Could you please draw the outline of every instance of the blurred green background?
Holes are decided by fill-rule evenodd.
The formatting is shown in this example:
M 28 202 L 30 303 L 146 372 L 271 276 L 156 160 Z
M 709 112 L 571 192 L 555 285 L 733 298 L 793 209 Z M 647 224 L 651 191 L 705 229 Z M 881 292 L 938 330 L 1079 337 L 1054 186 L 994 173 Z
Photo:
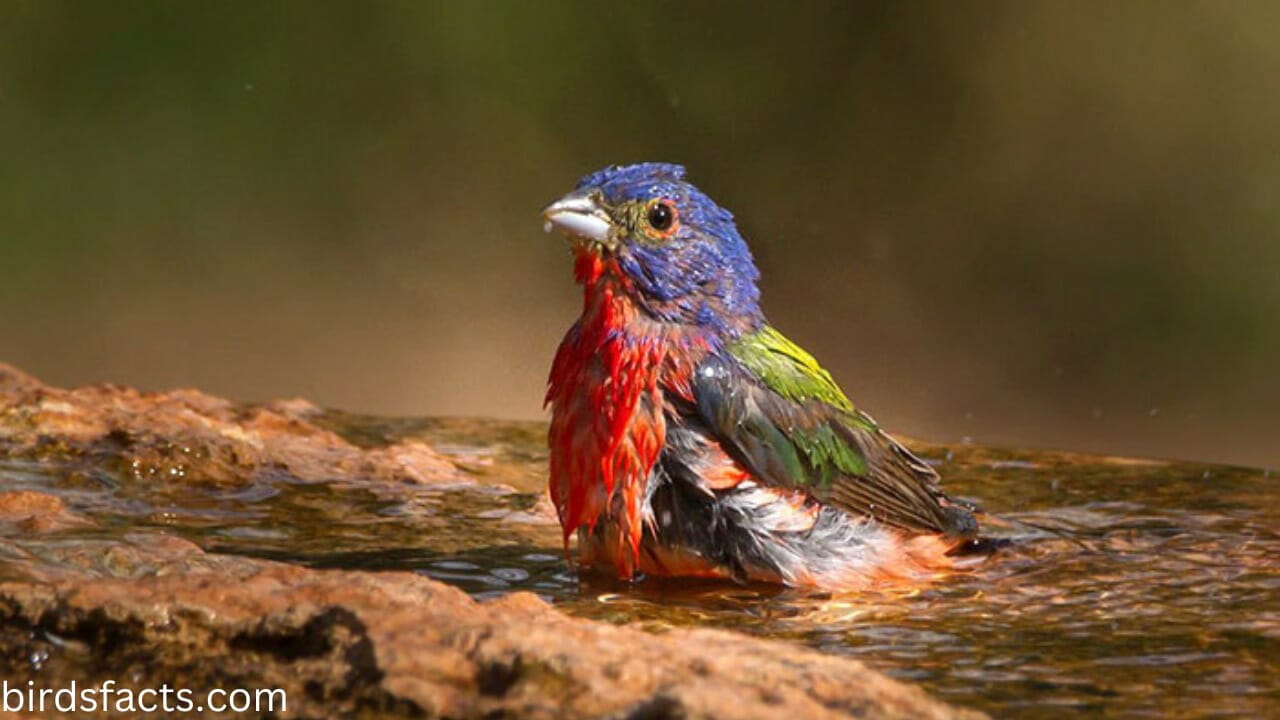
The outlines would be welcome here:
M 0 357 L 58 385 L 108 380 L 154 388 L 191 385 L 245 400 L 299 394 L 322 404 L 378 413 L 539 417 L 546 367 L 580 303 L 564 241 L 542 233 L 539 209 L 597 166 L 643 160 L 681 161 L 697 183 L 736 214 L 763 270 L 764 307 L 774 323 L 824 361 L 857 402 L 891 428 L 916 437 L 1280 465 L 1280 3 L 1199 2 L 803 3 L 744 9 L 736 3 L 76 3 L 0 2 Z

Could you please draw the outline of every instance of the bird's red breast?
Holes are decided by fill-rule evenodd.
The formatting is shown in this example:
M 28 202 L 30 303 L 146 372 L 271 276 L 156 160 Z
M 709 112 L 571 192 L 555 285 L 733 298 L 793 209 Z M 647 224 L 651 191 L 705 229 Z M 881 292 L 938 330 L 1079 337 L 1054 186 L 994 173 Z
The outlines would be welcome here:
M 616 547 L 627 549 L 613 557 L 619 577 L 630 578 L 635 574 L 643 529 L 641 511 L 646 481 L 665 444 L 665 392 L 691 397 L 690 378 L 698 354 L 706 349 L 686 339 L 674 340 L 668 330 L 643 318 L 615 261 L 580 248 L 574 270 L 584 289 L 584 307 L 579 321 L 563 340 L 553 363 L 546 400 L 553 408 L 549 437 L 550 459 L 549 493 L 560 518 L 567 550 L 569 538 L 580 526 L 592 531 L 603 518 L 617 535 Z

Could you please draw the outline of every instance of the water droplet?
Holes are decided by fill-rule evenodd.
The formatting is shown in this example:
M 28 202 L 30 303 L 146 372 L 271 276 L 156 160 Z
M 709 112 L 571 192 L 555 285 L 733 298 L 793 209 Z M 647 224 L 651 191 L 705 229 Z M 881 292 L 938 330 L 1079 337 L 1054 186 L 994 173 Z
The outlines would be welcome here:
M 496 568 L 489 571 L 495 576 L 510 582 L 521 582 L 526 580 L 531 576 L 528 571 L 518 568 Z
M 448 570 L 474 571 L 481 570 L 480 566 L 471 562 L 456 560 L 449 560 L 445 561 L 439 561 L 431 564 L 431 567 Z

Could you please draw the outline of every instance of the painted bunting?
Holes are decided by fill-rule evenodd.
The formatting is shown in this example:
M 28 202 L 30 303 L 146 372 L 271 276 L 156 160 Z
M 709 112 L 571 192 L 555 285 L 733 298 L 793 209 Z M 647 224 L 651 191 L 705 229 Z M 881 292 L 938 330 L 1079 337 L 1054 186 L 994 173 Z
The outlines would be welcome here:
M 567 554 L 571 535 L 578 533 L 578 563 L 633 580 L 642 574 L 718 577 L 833 589 L 858 587 L 887 576 L 916 576 L 943 566 L 978 535 L 973 509 L 953 501 L 939 489 L 935 471 L 883 431 L 869 415 L 857 409 L 812 356 L 769 325 L 759 305 L 758 271 L 731 214 L 686 180 L 682 166 L 648 163 L 600 170 L 581 179 L 573 191 L 543 210 L 547 229 L 563 233 L 573 244 L 576 280 L 584 290 L 582 314 L 563 339 L 552 365 L 546 401 L 551 407 L 549 492 L 562 526 Z

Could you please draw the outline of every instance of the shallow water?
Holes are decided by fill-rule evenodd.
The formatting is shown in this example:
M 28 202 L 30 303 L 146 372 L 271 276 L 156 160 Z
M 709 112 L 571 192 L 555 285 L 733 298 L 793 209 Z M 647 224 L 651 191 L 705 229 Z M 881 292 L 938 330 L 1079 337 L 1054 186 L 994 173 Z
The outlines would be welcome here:
M 31 462 L 0 461 L 0 485 L 52 492 L 95 523 L 37 539 L 17 533 L 0 540 L 0 578 L 15 574 L 7 559 L 22 556 L 51 564 L 83 561 L 67 545 L 99 543 L 147 528 L 181 535 L 214 552 L 249 555 L 321 567 L 410 570 L 446 581 L 482 598 L 521 589 L 538 593 L 575 615 L 662 628 L 693 624 L 733 628 L 862 659 L 873 667 L 922 685 L 941 698 L 1000 716 L 1075 717 L 1280 717 L 1280 514 L 1274 500 L 1280 479 L 1266 471 L 1180 463 L 1160 463 L 966 446 L 917 446 L 939 469 L 951 494 L 979 501 L 991 516 L 987 527 L 1014 543 L 989 562 L 925 586 L 834 596 L 724 583 L 652 581 L 629 586 L 595 580 L 580 581 L 566 568 L 558 532 L 540 492 L 544 477 L 543 425 L 469 420 L 389 420 L 332 413 L 323 421 L 357 443 L 375 445 L 403 437 L 422 437 L 460 464 L 481 483 L 448 487 L 271 482 L 228 488 L 189 483 L 164 484 Z

